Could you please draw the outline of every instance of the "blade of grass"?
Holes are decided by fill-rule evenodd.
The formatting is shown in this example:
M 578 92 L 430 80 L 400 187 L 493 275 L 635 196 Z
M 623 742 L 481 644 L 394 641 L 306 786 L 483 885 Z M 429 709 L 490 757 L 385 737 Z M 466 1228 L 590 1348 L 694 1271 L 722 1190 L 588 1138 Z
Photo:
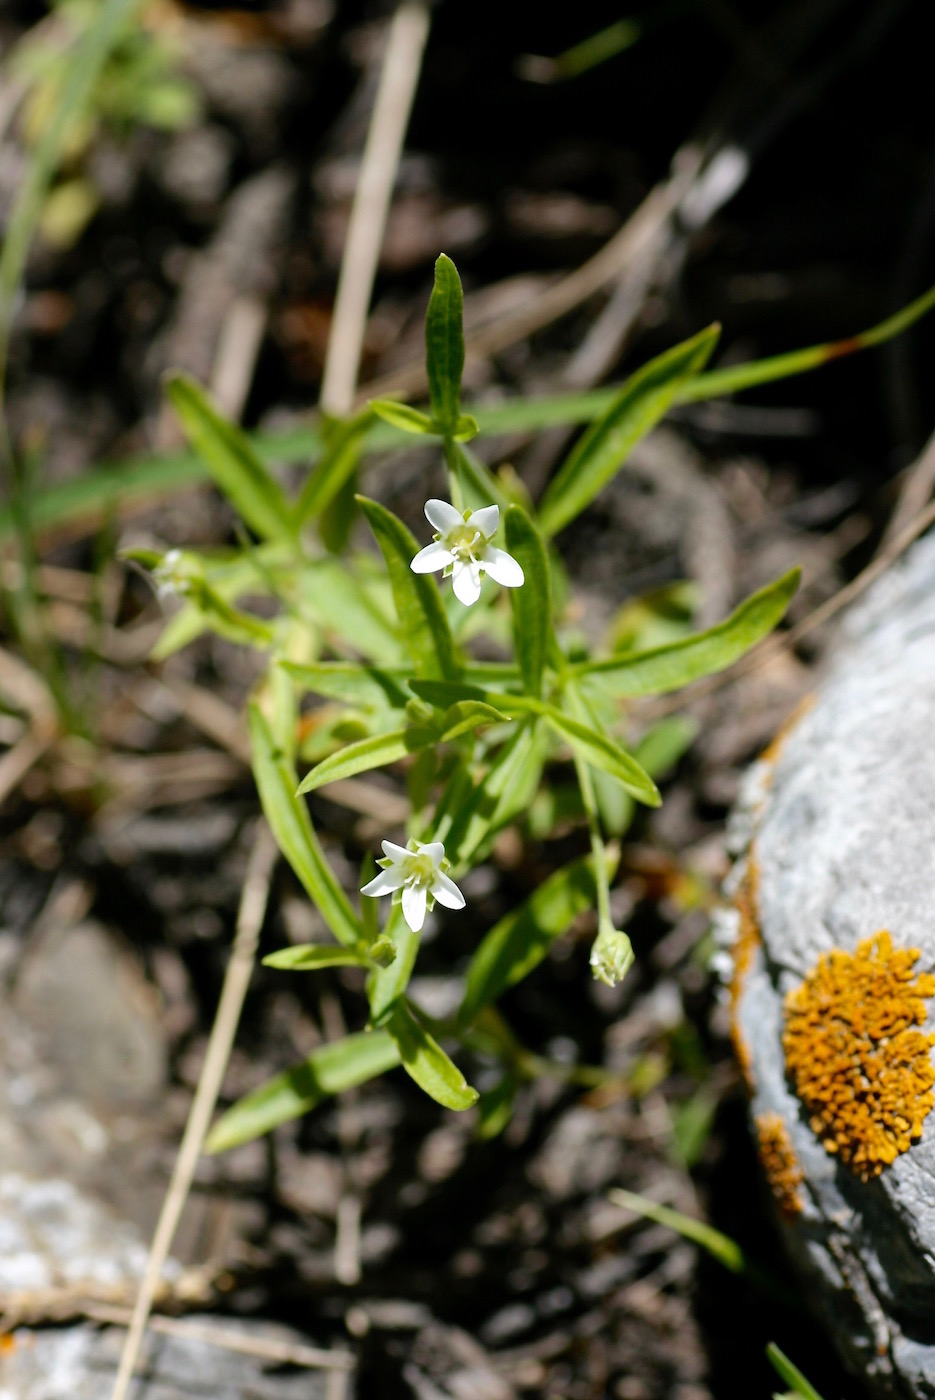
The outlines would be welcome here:
M 17 193 L 0 254 L 0 410 L 2 414 L 8 347 L 16 294 L 23 275 L 31 244 L 46 196 L 60 164 L 63 148 L 75 121 L 81 114 L 124 22 L 140 4 L 140 0 L 105 0 L 96 21 L 89 26 L 77 50 L 61 95 L 28 166 L 26 176 Z
M 193 453 L 172 454 L 117 460 L 100 466 L 74 480 L 37 491 L 32 502 L 32 523 L 37 532 L 92 522 L 108 507 L 138 505 L 205 482 L 207 472 Z M 935 286 L 882 322 L 857 335 L 722 370 L 707 371 L 686 382 L 676 396 L 675 403 L 696 402 L 725 395 L 806 372 L 859 351 L 885 343 L 915 324 L 935 307 Z M 606 410 L 619 391 L 619 385 L 585 393 L 553 396 L 472 409 L 483 435 L 491 436 L 590 423 Z M 322 452 L 322 438 L 316 424 L 285 432 L 250 436 L 251 445 L 265 462 L 295 463 Z M 367 452 L 381 451 L 412 444 L 412 437 L 384 423 L 377 423 L 367 436 Z M 0 542 L 12 535 L 14 524 L 8 506 L 0 509 Z

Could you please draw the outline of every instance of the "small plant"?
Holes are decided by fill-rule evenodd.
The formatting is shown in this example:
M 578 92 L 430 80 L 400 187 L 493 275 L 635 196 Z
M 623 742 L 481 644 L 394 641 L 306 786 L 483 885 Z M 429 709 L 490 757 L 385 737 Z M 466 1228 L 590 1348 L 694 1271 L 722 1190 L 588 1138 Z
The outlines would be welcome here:
M 88 153 L 102 128 L 120 140 L 138 125 L 173 131 L 191 125 L 199 115 L 200 101 L 194 85 L 179 72 L 180 50 L 174 38 L 159 31 L 129 7 L 83 110 L 71 120 L 60 150 L 60 167 L 57 178 L 46 195 L 38 226 L 49 243 L 65 248 L 75 243 L 99 207 L 100 198 L 87 162 Z M 9 59 L 8 70 L 12 79 L 25 87 L 20 123 L 24 141 L 31 154 L 39 147 L 58 112 L 75 63 L 74 51 L 100 22 L 103 0 L 54 0 L 50 17 L 23 38 Z
M 340 965 L 365 968 L 367 1004 L 361 1029 L 323 1048 L 237 1103 L 217 1123 L 207 1145 L 220 1151 L 303 1113 L 320 1100 L 400 1065 L 441 1105 L 462 1111 L 480 1098 L 449 1053 L 479 1052 L 500 1062 L 501 1081 L 480 1099 L 481 1131 L 491 1134 L 506 1124 L 517 1084 L 550 1066 L 518 1044 L 494 1006 L 500 995 L 532 972 L 580 913 L 597 906 L 590 962 L 594 977 L 614 986 L 634 960 L 629 940 L 611 917 L 610 887 L 618 857 L 614 839 L 626 829 L 634 804 L 659 805 L 655 776 L 690 743 L 691 729 L 666 722 L 631 752 L 617 736 L 629 698 L 669 692 L 728 666 L 777 625 L 798 585 L 795 569 L 749 598 L 718 627 L 643 650 L 630 627 L 624 649 L 594 656 L 565 619 L 563 573 L 554 538 L 591 503 L 711 356 L 719 333 L 716 325 L 647 364 L 623 385 L 608 408 L 581 436 L 535 510 L 513 477 L 492 475 L 467 446 L 478 426 L 460 407 L 464 350 L 461 283 L 452 261 L 439 257 L 426 322 L 429 412 L 391 400 L 375 401 L 352 421 L 325 424 L 325 450 L 294 501 L 289 499 L 240 431 L 222 418 L 193 381 L 175 375 L 167 392 L 195 448 L 257 542 L 220 554 L 132 551 L 153 573 L 158 586 L 186 600 L 159 640 L 163 657 L 207 628 L 267 655 L 269 664 L 248 705 L 253 767 L 264 813 L 281 848 L 335 940 L 286 949 L 266 959 L 269 966 L 299 972 Z M 486 860 L 498 832 L 531 811 L 554 821 L 559 808 L 583 821 L 591 850 L 554 873 L 477 941 L 457 1012 L 441 1022 L 426 1015 L 407 996 L 426 917 L 437 902 L 470 918 L 461 885 L 470 870 Z M 387 831 L 378 868 L 365 859 L 355 905 L 327 862 L 303 794 L 387 766 L 405 778 L 409 807 L 403 842 Z M 363 441 L 375 419 L 438 442 L 446 465 L 449 500 L 430 498 L 423 507 L 435 538 L 419 539 L 381 502 L 351 493 Z M 358 510 L 370 527 L 382 557 L 348 543 Z M 559 804 L 551 774 L 569 759 L 576 783 Z M 240 600 L 262 594 L 279 604 L 272 621 L 248 610 Z M 590 1083 L 601 1071 L 553 1067 Z M 317 707 L 300 715 L 299 697 L 316 696 Z

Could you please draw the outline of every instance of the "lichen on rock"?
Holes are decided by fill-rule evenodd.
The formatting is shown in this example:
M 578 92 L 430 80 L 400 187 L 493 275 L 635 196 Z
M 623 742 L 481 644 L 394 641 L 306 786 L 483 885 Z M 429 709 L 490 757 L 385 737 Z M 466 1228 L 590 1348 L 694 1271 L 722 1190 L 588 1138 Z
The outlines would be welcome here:
M 935 1036 L 916 1029 L 926 1021 L 925 999 L 935 995 L 935 976 L 913 972 L 921 951 L 913 948 L 895 949 L 890 934 L 884 930 L 859 942 L 853 954 L 836 948 L 822 955 L 801 984 L 786 995 L 783 1040 L 786 1068 L 796 1092 L 810 1114 L 809 1125 L 829 1153 L 836 1154 L 864 1180 L 877 1175 L 921 1137 L 923 1121 L 935 1103 L 935 1073 L 930 1054 Z
M 876 1400 L 935 1400 L 935 1047 L 935 860 L 935 533 L 922 540 L 879 580 L 845 620 L 811 708 L 784 734 L 783 743 L 750 771 L 728 834 L 734 864 L 717 956 L 721 973 L 731 979 L 733 1038 L 741 1048 L 753 1122 L 771 1114 L 780 1118 L 803 1176 L 800 1213 L 786 1220 L 783 1238 L 830 1338 Z M 767 1130 L 763 1164 L 768 1170 L 775 1129 Z M 751 860 L 756 870 L 752 900 L 748 880 Z
M 793 1219 L 803 1211 L 803 1202 L 800 1189 L 804 1181 L 804 1173 L 798 1161 L 784 1119 L 777 1113 L 772 1112 L 759 1115 L 754 1119 L 759 1156 L 770 1188 L 780 1213 L 787 1219 Z

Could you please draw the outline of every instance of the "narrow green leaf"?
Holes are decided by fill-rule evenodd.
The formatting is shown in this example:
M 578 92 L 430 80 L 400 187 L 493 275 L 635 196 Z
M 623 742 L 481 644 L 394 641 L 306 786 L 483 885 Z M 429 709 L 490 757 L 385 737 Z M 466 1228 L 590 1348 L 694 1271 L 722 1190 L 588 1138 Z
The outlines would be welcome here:
M 421 435 L 438 435 L 438 427 L 430 416 L 406 404 L 392 399 L 378 399 L 370 401 L 369 406 L 380 419 L 406 432 Z
M 90 524 L 104 513 L 138 501 L 163 497 L 206 480 L 205 466 L 196 454 L 176 452 L 107 462 L 75 478 L 47 486 L 35 493 L 31 511 L 33 527 L 42 532 L 64 524 Z M 797 375 L 893 339 L 935 309 L 935 285 L 885 320 L 859 334 L 757 361 L 699 374 L 684 381 L 675 398 L 678 403 L 701 401 Z M 588 424 L 606 412 L 621 391 L 612 387 L 578 393 L 527 398 L 475 410 L 481 433 L 493 435 L 542 430 L 549 427 Z M 299 463 L 323 449 L 322 434 L 317 425 L 304 425 L 288 430 L 250 436 L 251 445 L 263 460 Z M 367 433 L 366 451 L 378 451 L 400 444 L 399 430 L 380 423 Z M 476 489 L 478 506 L 495 500 L 504 510 L 509 502 L 488 472 L 485 490 Z M 0 507 L 0 542 L 16 528 L 10 507 Z M 8 238 L 3 251 L 12 250 L 12 238 Z
M 357 469 L 368 434 L 374 423 L 374 416 L 368 409 L 347 420 L 323 419 L 321 426 L 321 457 L 308 473 L 293 511 L 293 518 L 297 528 L 311 520 L 321 516 L 329 505 L 337 498 Z
M 397 1044 L 403 1068 L 428 1095 L 444 1107 L 459 1111 L 472 1107 L 479 1097 L 477 1091 L 468 1085 L 462 1073 L 426 1029 L 409 1003 L 402 999 L 396 1002 L 386 1028 Z
M 371 1021 L 375 1026 L 386 1020 L 387 1014 L 403 994 L 411 978 L 421 941 L 421 934 L 413 932 L 405 922 L 400 903 L 392 904 L 383 934 L 397 950 L 393 960 L 375 970 L 368 980 L 367 991 Z
M 377 709 L 404 709 L 411 696 L 404 684 L 409 668 L 392 671 L 356 662 L 325 662 L 305 664 L 285 661 L 280 664 L 305 690 L 328 698 Z
M 324 855 L 305 805 L 295 794 L 297 779 L 294 771 L 277 750 L 268 724 L 257 706 L 251 703 L 248 710 L 254 774 L 264 813 L 278 845 L 338 941 L 346 946 L 357 947 L 363 938 L 361 924 Z
M 549 538 L 566 526 L 591 503 L 621 467 L 632 449 L 662 418 L 676 399 L 683 384 L 701 370 L 713 351 L 721 330 L 716 324 L 649 362 L 627 380 L 606 412 L 583 434 L 546 490 L 539 509 L 540 529 Z
M 572 675 L 597 677 L 620 698 L 661 694 L 678 689 L 702 677 L 725 669 L 774 629 L 786 611 L 799 583 L 801 571 L 796 568 L 747 598 L 725 621 L 706 631 L 646 652 L 626 654 L 594 662 L 587 662 L 571 668 Z
M 446 710 L 458 703 L 487 703 L 487 690 L 479 685 L 458 681 L 444 681 L 413 679 L 410 683 L 410 688 L 416 696 L 433 706 Z
M 505 1076 L 492 1088 L 480 1094 L 478 1102 L 479 1119 L 477 1133 L 482 1140 L 492 1140 L 505 1130 L 512 1118 L 518 1082 L 510 1074 Z
M 429 575 L 413 573 L 409 565 L 419 549 L 418 543 L 400 520 L 380 504 L 364 497 L 358 497 L 358 501 L 371 526 L 385 559 L 404 641 L 418 676 L 456 680 L 459 671 L 452 635 L 436 583 Z
M 526 582 L 521 587 L 509 590 L 513 619 L 515 647 L 526 691 L 533 696 L 541 696 L 543 674 L 548 653 L 552 621 L 551 576 L 547 551 L 539 532 L 525 511 L 519 505 L 511 505 L 505 515 L 504 526 L 506 549 L 522 567 Z
M 103 0 L 68 61 L 63 80 L 54 93 L 38 143 L 25 162 L 10 208 L 5 213 L 4 237 L 0 254 L 0 403 L 6 374 L 9 338 L 15 307 L 15 297 L 27 262 L 30 247 L 51 188 L 74 133 L 94 103 L 96 84 L 109 57 L 126 33 L 126 27 L 134 22 L 134 11 L 140 7 L 140 0 Z
M 184 595 L 205 628 L 236 644 L 265 650 L 272 646 L 275 639 L 275 630 L 269 623 L 230 604 L 203 579 L 191 580 L 186 586 Z
M 562 868 L 537 887 L 528 899 L 498 922 L 487 934 L 475 952 L 468 967 L 465 993 L 458 1015 L 459 1022 L 465 1024 L 471 1021 L 483 1007 L 494 1001 L 508 988 L 526 977 L 543 959 L 556 939 L 567 932 L 574 918 L 595 903 L 596 893 L 593 864 L 589 856 Z
M 427 375 L 433 416 L 444 429 L 452 430 L 458 422 L 460 411 L 461 378 L 464 364 L 465 349 L 463 329 L 463 293 L 460 278 L 453 262 L 444 254 L 440 254 L 435 264 L 434 285 L 427 311 L 425 329 Z
M 747 1270 L 747 1262 L 740 1246 L 729 1237 L 706 1223 L 665 1206 L 650 1199 L 622 1189 L 614 1189 L 608 1194 L 612 1203 L 670 1229 L 699 1245 L 731 1272 L 741 1273 Z
M 241 1099 L 223 1114 L 213 1127 L 205 1143 L 205 1152 L 219 1153 L 267 1133 L 283 1123 L 304 1115 L 326 1097 L 347 1091 L 397 1066 L 401 1058 L 396 1042 L 384 1030 L 353 1034 L 318 1048 L 307 1059 L 274 1077 Z
M 293 946 L 278 951 L 262 959 L 263 965 L 281 970 L 311 971 L 334 966 L 352 966 L 369 967 L 369 959 L 364 955 L 338 945 L 305 944 Z
M 512 717 L 485 703 L 472 699 L 457 702 L 448 709 L 440 725 L 442 741 L 448 742 L 463 734 L 493 723 L 507 722 Z
M 187 376 L 176 372 L 166 382 L 166 392 L 192 445 L 203 459 L 212 478 L 249 527 L 262 537 L 272 539 L 294 537 L 294 529 L 291 508 L 283 492 L 243 432 L 223 417 L 200 386 Z
M 296 797 L 329 783 L 396 762 L 438 741 L 437 731 L 426 726 L 410 726 L 405 729 L 379 734 L 348 744 L 316 765 L 306 776 L 297 789 Z
M 790 1387 L 790 1391 L 806 1400 L 822 1400 L 821 1396 L 800 1370 L 789 1359 L 774 1342 L 767 1344 L 766 1353 L 769 1360 L 783 1381 Z
M 500 750 L 481 782 L 465 795 L 460 796 L 453 810 L 446 850 L 454 866 L 468 866 L 488 839 L 527 807 L 538 784 L 544 758 L 542 738 L 535 724 L 523 723 Z
M 405 651 L 399 639 L 392 597 L 384 562 L 364 554 L 350 559 L 322 558 L 306 565 L 297 579 L 300 611 L 311 619 L 338 653 L 349 648 L 379 667 L 394 667 L 405 662 Z
M 655 784 L 635 758 L 609 738 L 552 706 L 542 706 L 542 715 L 553 730 L 568 741 L 579 757 L 592 766 L 614 778 L 636 799 L 646 805 L 653 807 L 661 805 L 661 799 Z

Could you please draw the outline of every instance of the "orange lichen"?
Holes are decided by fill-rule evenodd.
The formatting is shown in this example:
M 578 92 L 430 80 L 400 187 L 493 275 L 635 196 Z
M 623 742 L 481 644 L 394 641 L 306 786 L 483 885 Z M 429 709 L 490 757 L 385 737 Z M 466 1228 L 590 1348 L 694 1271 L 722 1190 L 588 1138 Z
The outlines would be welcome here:
M 915 1029 L 927 1019 L 924 998 L 935 996 L 935 975 L 912 972 L 920 954 L 918 949 L 894 949 L 889 932 L 881 931 L 859 943 L 853 955 L 837 949 L 823 955 L 801 985 L 786 996 L 783 1044 L 787 1071 L 797 1094 L 810 1114 L 810 1126 L 829 1153 L 836 1154 L 864 1181 L 876 1175 L 921 1136 L 923 1121 L 935 1103 L 935 1072 L 929 1055 L 935 1036 Z
M 761 939 L 758 914 L 758 868 L 751 848 L 743 878 L 736 892 L 733 903 L 739 917 L 737 936 L 732 946 L 733 968 L 729 989 L 730 1001 L 730 1036 L 733 1050 L 748 1092 L 752 1095 L 754 1088 L 752 1057 L 741 1028 L 739 1018 L 739 1005 L 746 977 Z
M 798 1190 L 804 1180 L 804 1174 L 796 1156 L 783 1119 L 776 1113 L 766 1113 L 756 1117 L 755 1122 L 760 1159 L 769 1185 L 781 1214 L 789 1220 L 801 1213 L 804 1204 Z

